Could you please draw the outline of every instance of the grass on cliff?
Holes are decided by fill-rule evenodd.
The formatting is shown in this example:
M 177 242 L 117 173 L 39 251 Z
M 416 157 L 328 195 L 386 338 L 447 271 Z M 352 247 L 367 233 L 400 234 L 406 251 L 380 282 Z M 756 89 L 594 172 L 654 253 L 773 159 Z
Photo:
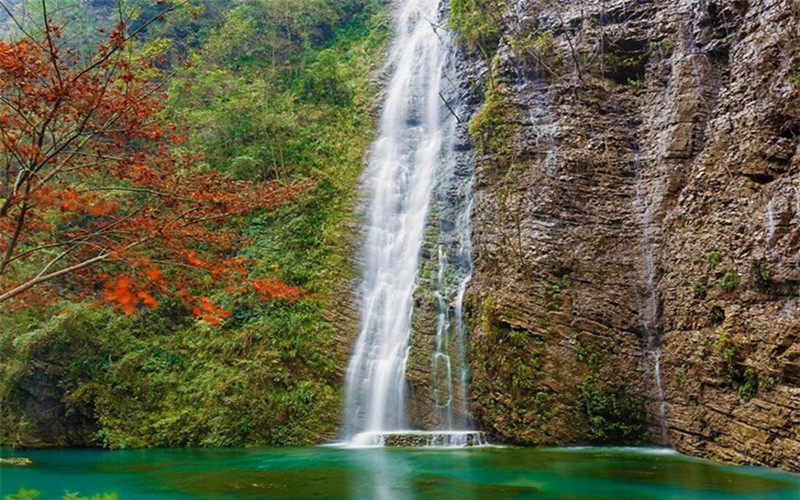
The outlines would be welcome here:
M 312 182 L 311 196 L 267 214 L 257 214 L 246 220 L 253 243 L 245 252 L 259 262 L 259 269 L 309 291 L 309 298 L 295 302 L 262 302 L 252 295 L 232 299 L 221 289 L 216 298 L 232 315 L 218 328 L 197 321 L 179 302 L 166 300 L 157 307 L 128 317 L 92 303 L 65 299 L 39 310 L 0 311 L 0 443 L 7 444 L 40 431 L 26 422 L 20 404 L 33 385 L 56 385 L 71 419 L 94 425 L 94 443 L 113 448 L 156 446 L 224 446 L 308 444 L 330 438 L 335 431 L 342 402 L 340 370 L 349 354 L 323 315 L 341 282 L 349 277 L 353 219 L 358 183 L 375 122 L 370 109 L 377 89 L 372 79 L 389 37 L 385 6 L 377 0 L 349 0 L 332 4 L 323 0 L 306 0 L 285 11 L 283 1 L 233 3 L 219 21 L 222 25 L 192 52 L 193 65 L 175 75 L 169 112 L 192 127 L 189 145 L 207 158 L 210 165 L 236 178 Z
M 450 0 L 450 26 L 458 32 L 462 39 L 472 51 L 479 53 L 485 60 L 491 60 L 499 45 L 501 38 L 502 16 L 505 6 L 505 0 Z

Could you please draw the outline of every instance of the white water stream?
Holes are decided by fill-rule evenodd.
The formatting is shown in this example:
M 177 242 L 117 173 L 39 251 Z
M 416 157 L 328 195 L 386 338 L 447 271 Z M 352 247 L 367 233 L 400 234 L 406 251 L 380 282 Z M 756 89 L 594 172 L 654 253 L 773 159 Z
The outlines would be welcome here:
M 667 406 L 661 378 L 661 337 L 659 329 L 659 300 L 656 288 L 656 270 L 651 231 L 652 205 L 647 201 L 645 193 L 641 158 L 638 145 L 633 144 L 634 156 L 635 189 L 634 210 L 638 217 L 641 229 L 642 256 L 644 264 L 644 276 L 646 280 L 646 293 L 640 306 L 641 320 L 645 335 L 645 349 L 647 354 L 652 357 L 653 381 L 656 391 L 658 414 L 658 421 L 662 444 L 669 444 L 668 430 L 666 418 Z
M 373 145 L 366 180 L 368 197 L 360 312 L 361 327 L 346 374 L 346 404 L 342 437 L 345 443 L 354 446 L 374 446 L 383 444 L 387 435 L 411 433 L 408 413 L 406 367 L 410 351 L 414 291 L 417 285 L 421 254 L 432 197 L 444 171 L 454 172 L 457 119 L 444 100 L 451 51 L 440 2 L 429 0 L 399 0 L 395 14 L 396 36 L 389 57 L 390 79 L 387 86 L 378 137 Z M 469 197 L 462 192 L 454 198 L 468 202 L 451 223 L 457 233 L 450 254 L 441 242 L 438 251 L 439 270 L 435 286 L 438 315 L 435 351 L 431 353 L 433 377 L 444 376 L 446 380 L 435 381 L 435 411 L 443 420 L 442 434 L 433 441 L 442 445 L 467 443 L 464 422 L 456 422 L 453 410 L 457 388 L 462 402 L 466 396 L 461 302 L 471 269 L 469 238 Z M 456 273 L 456 291 L 445 285 L 445 272 L 450 259 L 467 272 Z M 451 332 L 457 332 L 460 344 L 449 347 Z M 454 384 L 453 361 L 458 361 L 459 374 Z M 464 189 L 464 183 L 447 188 Z

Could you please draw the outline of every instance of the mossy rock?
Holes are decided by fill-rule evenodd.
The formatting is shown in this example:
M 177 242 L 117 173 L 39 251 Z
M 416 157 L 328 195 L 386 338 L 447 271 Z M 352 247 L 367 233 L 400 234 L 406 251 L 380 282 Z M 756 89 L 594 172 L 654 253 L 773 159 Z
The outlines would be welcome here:
M 24 457 L 9 457 L 7 458 L 0 458 L 0 466 L 8 466 L 19 467 L 32 465 L 34 463 L 31 459 Z

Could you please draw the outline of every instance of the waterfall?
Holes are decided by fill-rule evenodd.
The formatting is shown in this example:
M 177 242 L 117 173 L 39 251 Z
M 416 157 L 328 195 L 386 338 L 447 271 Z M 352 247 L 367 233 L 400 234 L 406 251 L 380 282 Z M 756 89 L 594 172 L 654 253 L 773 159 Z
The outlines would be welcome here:
M 655 281 L 656 277 L 656 270 L 651 233 L 651 227 L 652 205 L 647 201 L 644 188 L 641 157 L 638 145 L 634 142 L 632 146 L 634 154 L 635 189 L 634 210 L 638 217 L 641 229 L 642 257 L 645 266 L 644 273 L 647 287 L 643 305 L 640 306 L 641 316 L 641 322 L 644 329 L 646 353 L 653 358 L 653 381 L 657 396 L 659 426 L 663 445 L 669 443 L 666 418 L 667 404 L 664 393 L 661 377 L 661 334 L 659 326 L 659 307 Z
M 794 186 L 793 189 L 794 193 L 795 205 L 795 213 L 793 218 L 793 222 L 800 225 L 800 186 Z M 796 279 L 800 280 L 800 249 L 799 249 L 796 256 L 795 261 L 795 271 Z
M 793 191 L 794 189 L 795 205 L 795 214 L 794 218 L 795 222 L 800 223 L 800 186 L 794 186 Z
M 767 233 L 767 244 L 769 256 L 775 264 L 775 268 L 777 276 L 782 276 L 783 273 L 782 258 L 776 247 L 776 228 L 775 211 L 774 207 L 775 203 L 775 199 L 771 199 L 768 203 L 765 218 Z
M 450 36 L 444 28 L 444 7 L 431 0 L 399 0 L 395 14 L 396 35 L 389 57 L 390 74 L 377 138 L 373 144 L 365 180 L 368 191 L 367 222 L 363 252 L 363 273 L 360 294 L 360 330 L 346 373 L 346 398 L 342 439 L 352 445 L 387 445 L 387 434 L 409 433 L 410 422 L 407 410 L 406 367 L 410 352 L 413 296 L 417 283 L 426 226 L 432 204 L 449 198 L 436 193 L 446 192 L 461 206 L 448 231 L 442 230 L 438 251 L 439 268 L 435 288 L 438 316 L 435 347 L 431 360 L 435 387 L 435 412 L 441 416 L 444 428 L 430 439 L 431 444 L 467 443 L 467 438 L 454 429 L 464 429 L 465 423 L 455 421 L 453 406 L 458 391 L 462 402 L 466 397 L 465 350 L 463 336 L 466 330 L 461 309 L 464 293 L 471 274 L 471 258 L 469 208 L 471 201 L 471 169 L 465 183 L 456 163 L 459 157 L 457 141 L 458 119 L 452 106 L 444 100 L 454 86 L 446 74 L 451 64 Z M 458 367 L 458 380 L 453 382 L 454 364 Z

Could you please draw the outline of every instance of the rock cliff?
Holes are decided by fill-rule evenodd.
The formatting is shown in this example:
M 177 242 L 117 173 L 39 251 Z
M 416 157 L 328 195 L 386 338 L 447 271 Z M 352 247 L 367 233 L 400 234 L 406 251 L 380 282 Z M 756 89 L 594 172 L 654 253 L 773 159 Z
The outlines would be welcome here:
M 800 134 L 800 3 L 795 0 L 683 0 L 493 1 L 453 0 L 454 22 L 485 71 L 471 83 L 483 92 L 483 106 L 469 124 L 477 152 L 473 235 L 475 274 L 467 296 L 471 324 L 472 410 L 480 428 L 508 441 L 530 444 L 649 442 L 669 444 L 691 455 L 800 470 Z

